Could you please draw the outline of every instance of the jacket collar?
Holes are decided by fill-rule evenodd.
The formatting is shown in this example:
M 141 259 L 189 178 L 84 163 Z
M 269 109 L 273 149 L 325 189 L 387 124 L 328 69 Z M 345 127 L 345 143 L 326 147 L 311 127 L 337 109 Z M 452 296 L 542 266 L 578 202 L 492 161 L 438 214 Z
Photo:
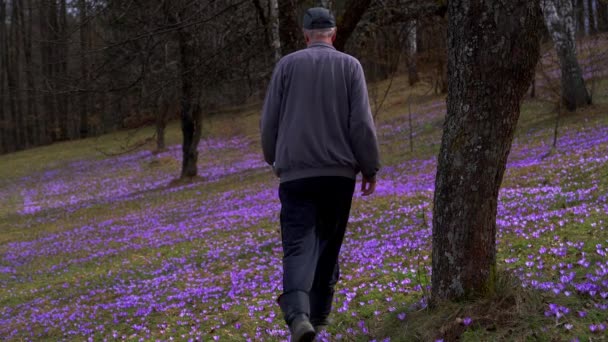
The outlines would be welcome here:
M 327 43 L 321 42 L 313 42 L 307 47 L 310 48 L 323 47 L 330 48 L 335 50 L 335 47 L 332 45 Z

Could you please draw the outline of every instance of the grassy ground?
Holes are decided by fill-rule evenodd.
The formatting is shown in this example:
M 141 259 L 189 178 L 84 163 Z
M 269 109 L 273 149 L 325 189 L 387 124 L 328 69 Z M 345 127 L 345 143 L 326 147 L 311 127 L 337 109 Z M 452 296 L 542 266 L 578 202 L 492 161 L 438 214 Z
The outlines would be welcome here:
M 121 133 L 75 142 L 58 144 L 0 157 L 0 302 L 0 337 L 7 340 L 166 340 L 281 341 L 288 336 L 275 300 L 281 288 L 281 253 L 278 230 L 277 181 L 262 161 L 257 133 L 258 109 L 243 112 L 216 114 L 206 121 L 199 165 L 201 178 L 189 183 L 174 182 L 180 167 L 178 126 L 170 126 L 168 137 L 169 150 L 154 155 L 148 148 L 108 158 L 104 153 L 119 151 L 127 139 L 136 140 L 151 134 L 152 129 Z M 432 311 L 425 306 L 430 276 L 431 205 L 438 148 L 445 109 L 444 97 L 429 95 L 425 82 L 412 90 L 401 77 L 397 78 L 377 119 L 384 164 L 377 193 L 373 198 L 356 197 L 341 261 L 343 273 L 334 307 L 333 325 L 318 338 L 325 341 L 427 341 L 436 339 L 474 341 L 511 340 L 518 341 L 605 340 L 608 310 L 608 81 L 596 81 L 595 106 L 561 118 L 557 150 L 551 148 L 555 115 L 552 104 L 530 98 L 525 102 L 501 194 L 498 215 L 498 262 L 501 273 L 498 294 L 479 301 L 444 305 Z M 410 146 L 407 97 L 411 94 L 413 139 Z

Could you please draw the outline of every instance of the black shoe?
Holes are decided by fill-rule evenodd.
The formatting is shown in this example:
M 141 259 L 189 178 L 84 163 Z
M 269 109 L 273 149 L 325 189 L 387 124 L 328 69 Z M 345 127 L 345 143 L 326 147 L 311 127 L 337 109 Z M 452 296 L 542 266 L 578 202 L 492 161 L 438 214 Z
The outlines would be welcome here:
M 319 319 L 313 318 L 312 320 L 311 318 L 311 323 L 313 326 L 317 334 L 327 328 L 329 324 L 329 320 L 327 318 L 323 318 Z
M 298 315 L 292 322 L 290 326 L 291 336 L 291 342 L 310 342 L 314 341 L 316 335 L 315 330 L 312 325 L 308 319 L 305 315 Z

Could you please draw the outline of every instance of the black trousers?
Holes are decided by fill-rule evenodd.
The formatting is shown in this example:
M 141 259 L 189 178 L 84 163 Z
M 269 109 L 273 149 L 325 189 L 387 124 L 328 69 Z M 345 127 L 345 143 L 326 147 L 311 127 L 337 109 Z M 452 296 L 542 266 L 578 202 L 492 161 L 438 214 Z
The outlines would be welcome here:
M 355 180 L 343 177 L 312 177 L 281 183 L 279 189 L 279 195 L 281 202 L 281 213 L 280 217 L 283 252 L 283 292 L 278 301 L 288 325 L 298 313 L 308 315 L 312 323 L 320 324 L 326 320 L 331 310 L 335 286 L 339 278 L 338 256 L 344 237 L 350 211 L 355 184 Z

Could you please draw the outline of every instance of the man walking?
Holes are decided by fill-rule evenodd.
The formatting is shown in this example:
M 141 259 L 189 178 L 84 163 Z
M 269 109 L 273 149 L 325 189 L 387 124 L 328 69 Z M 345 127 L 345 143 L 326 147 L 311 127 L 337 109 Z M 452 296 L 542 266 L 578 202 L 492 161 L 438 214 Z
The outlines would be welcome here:
M 283 57 L 277 64 L 266 96 L 261 123 L 262 144 L 265 160 L 280 178 L 279 195 L 281 203 L 280 219 L 283 250 L 283 292 L 278 301 L 291 332 L 292 341 L 312 341 L 317 333 L 327 326 L 336 283 L 339 277 L 338 258 L 348 220 L 357 173 L 362 172 L 361 192 L 365 197 L 375 191 L 376 174 L 380 167 L 378 147 L 363 70 L 357 59 L 336 50 L 332 44 L 336 36 L 335 18 L 326 8 L 311 8 L 304 14 L 303 27 L 307 48 Z

